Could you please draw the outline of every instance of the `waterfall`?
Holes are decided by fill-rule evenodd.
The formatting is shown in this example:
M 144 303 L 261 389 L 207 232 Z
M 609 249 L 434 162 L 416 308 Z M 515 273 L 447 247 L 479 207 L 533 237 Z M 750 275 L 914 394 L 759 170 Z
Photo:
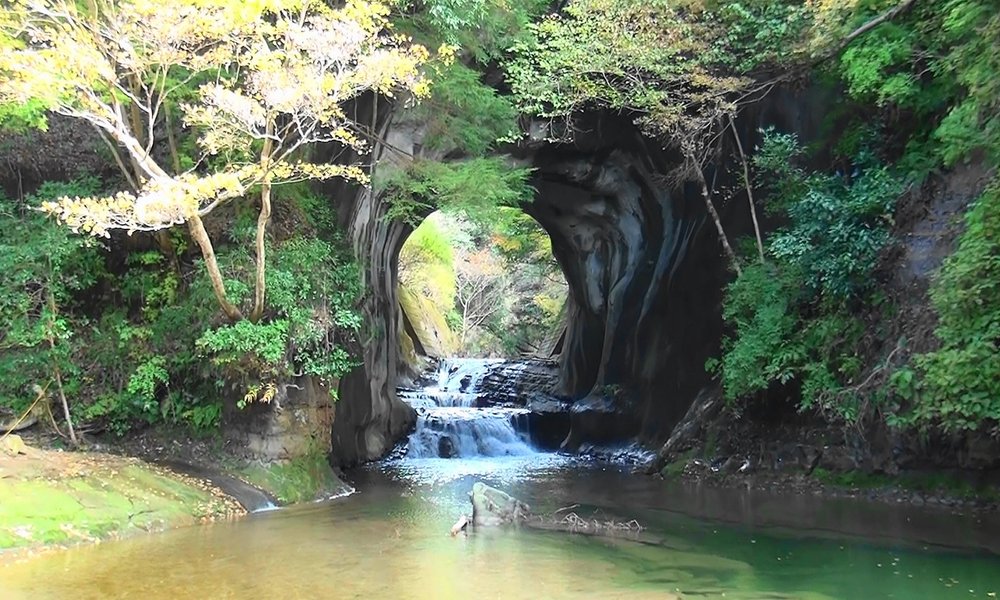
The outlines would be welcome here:
M 491 367 L 503 361 L 487 359 L 445 359 L 439 364 L 435 384 L 422 389 L 400 391 L 400 397 L 416 409 L 418 418 L 415 430 L 409 438 L 406 456 L 412 458 L 464 458 L 480 456 L 499 456 L 531 454 L 535 452 L 528 442 L 527 417 L 528 411 L 522 408 L 489 406 L 480 393 L 479 386 Z

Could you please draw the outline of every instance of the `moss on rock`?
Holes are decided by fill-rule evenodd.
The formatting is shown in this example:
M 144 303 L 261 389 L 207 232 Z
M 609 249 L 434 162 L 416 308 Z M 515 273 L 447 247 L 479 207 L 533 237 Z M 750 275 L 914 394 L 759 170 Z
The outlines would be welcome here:
M 273 495 L 280 503 L 284 505 L 323 499 L 349 492 L 353 489 L 336 475 L 326 457 L 320 453 L 313 453 L 285 461 L 275 462 L 264 465 L 256 464 L 243 468 L 241 472 L 246 481 Z
M 147 532 L 237 516 L 244 512 L 236 502 L 207 482 L 175 473 L 139 460 L 96 453 L 73 453 L 31 449 L 25 456 L 0 458 L 0 550 L 50 545 L 72 544 L 120 537 L 140 531 Z

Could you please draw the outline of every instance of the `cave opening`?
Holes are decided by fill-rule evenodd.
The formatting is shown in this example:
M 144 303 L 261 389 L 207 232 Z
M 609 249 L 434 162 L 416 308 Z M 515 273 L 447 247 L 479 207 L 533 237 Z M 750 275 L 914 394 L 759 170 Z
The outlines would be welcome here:
M 564 329 L 568 287 L 563 271 L 553 255 L 551 238 L 535 219 L 518 207 L 499 206 L 475 211 L 436 211 L 427 216 L 406 239 L 400 251 L 398 261 L 398 292 L 404 328 L 417 354 L 434 357 L 505 358 L 531 357 L 550 358 L 558 355 Z

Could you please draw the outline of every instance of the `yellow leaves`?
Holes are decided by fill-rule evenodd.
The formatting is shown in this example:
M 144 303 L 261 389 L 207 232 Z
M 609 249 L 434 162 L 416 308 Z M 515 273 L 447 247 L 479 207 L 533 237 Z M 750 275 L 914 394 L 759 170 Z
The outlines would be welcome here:
M 127 193 L 122 193 L 109 197 L 87 198 L 74 198 L 64 197 L 54 202 L 44 202 L 39 209 L 66 224 L 73 232 L 88 234 L 97 237 L 109 237 L 111 229 L 123 228 L 122 216 L 133 212 L 135 201 L 135 197 Z
M 267 173 L 273 183 L 285 183 L 308 180 L 323 180 L 335 178 L 342 178 L 362 184 L 369 184 L 369 178 L 366 173 L 361 167 L 354 165 L 322 164 L 303 162 L 277 162 Z
M 349 0 L 346 5 L 341 11 L 342 17 L 346 20 L 356 23 L 362 27 L 362 29 L 370 34 L 377 34 L 387 27 L 390 10 L 387 6 L 379 2 L 370 2 L 363 0 Z
M 458 46 L 445 43 L 440 45 L 437 51 L 437 55 L 438 59 L 443 65 L 448 66 L 452 65 L 455 61 L 457 56 Z
M 170 178 L 159 178 L 149 181 L 137 196 L 124 191 L 108 197 L 74 198 L 64 197 L 55 202 L 44 202 L 39 209 L 59 220 L 76 232 L 99 237 L 110 237 L 110 230 L 124 230 L 129 232 L 158 230 L 185 222 L 195 214 L 213 203 L 222 202 L 242 196 L 248 187 L 243 177 L 254 174 L 252 170 L 243 170 L 235 172 L 223 172 L 203 176 L 188 174 Z
M 277 385 L 273 382 L 269 382 L 263 385 L 251 385 L 241 401 L 243 406 L 256 402 L 265 404 L 269 404 L 277 395 Z
M 0 102 L 42 101 L 50 110 L 87 121 L 107 134 L 137 164 L 146 183 L 138 192 L 91 198 L 63 198 L 40 207 L 75 231 L 95 236 L 109 236 L 112 230 L 149 231 L 176 225 L 245 193 L 265 180 L 278 183 L 339 177 L 367 185 L 368 174 L 357 165 L 327 165 L 292 161 L 308 143 L 338 142 L 363 153 L 365 145 L 342 106 L 367 90 L 389 95 L 404 91 L 418 98 L 428 96 L 430 83 L 422 71 L 431 54 L 408 38 L 387 35 L 389 9 L 381 2 L 350 0 L 336 10 L 322 0 L 134 0 L 106 4 L 115 8 L 95 15 L 77 11 L 74 0 L 19 0 L 0 9 Z M 227 164 L 218 174 L 190 173 L 171 176 L 154 158 L 164 154 L 144 147 L 145 132 L 126 116 L 156 114 L 160 101 L 171 101 L 170 95 L 190 91 L 167 81 L 167 73 L 216 82 L 199 88 L 197 98 L 181 105 L 185 124 L 198 132 L 203 155 L 234 155 L 270 166 Z M 455 60 L 456 47 L 443 45 L 436 54 L 445 64 Z

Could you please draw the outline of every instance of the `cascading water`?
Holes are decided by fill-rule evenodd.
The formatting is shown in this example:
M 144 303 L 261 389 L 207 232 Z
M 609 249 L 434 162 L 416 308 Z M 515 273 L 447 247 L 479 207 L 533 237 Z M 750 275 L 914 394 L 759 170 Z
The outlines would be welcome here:
M 535 451 L 529 444 L 527 410 L 520 408 L 489 406 L 479 391 L 479 385 L 492 367 L 500 361 L 488 359 L 445 359 L 439 365 L 435 385 L 418 390 L 400 390 L 400 397 L 416 409 L 418 418 L 415 430 L 409 438 L 406 456 L 412 458 L 464 458 L 478 456 L 532 455 Z

